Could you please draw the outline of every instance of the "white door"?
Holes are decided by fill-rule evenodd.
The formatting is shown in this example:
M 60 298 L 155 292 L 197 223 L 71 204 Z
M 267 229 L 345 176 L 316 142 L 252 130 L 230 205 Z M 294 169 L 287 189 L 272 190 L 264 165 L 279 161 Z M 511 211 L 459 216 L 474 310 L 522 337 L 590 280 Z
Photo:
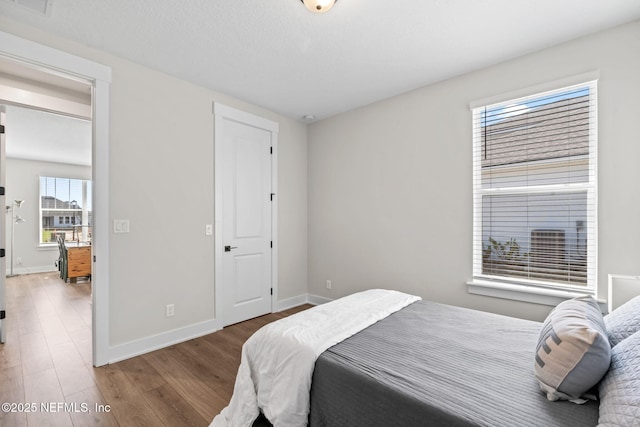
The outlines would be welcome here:
M 6 308 L 6 285 L 5 281 L 6 273 L 6 259 L 5 255 L 6 237 L 5 227 L 6 223 L 5 195 L 6 173 L 6 156 L 5 151 L 6 147 L 5 134 L 5 110 L 4 106 L 0 106 L 0 208 L 5 212 L 0 223 L 0 250 L 2 251 L 0 259 L 0 343 L 4 343 L 6 338 L 6 326 L 5 322 Z
M 217 269 L 216 278 L 222 282 L 215 284 L 221 298 L 222 325 L 225 326 L 272 312 L 272 254 L 273 250 L 272 227 L 272 131 L 248 120 L 242 121 L 216 115 L 216 168 L 216 190 L 220 192 L 215 200 L 221 204 L 215 208 L 222 222 L 216 231 L 221 234 L 216 240 Z

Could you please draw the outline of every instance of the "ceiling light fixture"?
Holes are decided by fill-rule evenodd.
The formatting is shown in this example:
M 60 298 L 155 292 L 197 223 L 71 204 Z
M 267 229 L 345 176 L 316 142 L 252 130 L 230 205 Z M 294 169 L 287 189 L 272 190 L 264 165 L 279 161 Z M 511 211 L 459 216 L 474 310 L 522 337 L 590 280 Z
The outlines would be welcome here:
M 312 12 L 317 13 L 324 13 L 330 10 L 336 2 L 338 0 L 301 0 L 306 7 Z

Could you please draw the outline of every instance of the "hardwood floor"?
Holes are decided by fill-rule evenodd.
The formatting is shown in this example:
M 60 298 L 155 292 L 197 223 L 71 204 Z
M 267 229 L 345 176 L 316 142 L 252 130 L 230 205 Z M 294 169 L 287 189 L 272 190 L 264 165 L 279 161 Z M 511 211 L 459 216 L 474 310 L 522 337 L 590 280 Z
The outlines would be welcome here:
M 227 405 L 232 393 L 242 345 L 251 334 L 265 324 L 310 307 L 307 305 L 243 322 L 206 336 L 104 367 L 93 368 L 91 358 L 91 315 L 89 283 L 66 284 L 55 273 L 11 277 L 7 279 L 7 342 L 0 345 L 0 403 L 14 404 L 9 409 L 19 412 L 0 411 L 0 426 L 194 426 L 207 426 L 218 412 Z

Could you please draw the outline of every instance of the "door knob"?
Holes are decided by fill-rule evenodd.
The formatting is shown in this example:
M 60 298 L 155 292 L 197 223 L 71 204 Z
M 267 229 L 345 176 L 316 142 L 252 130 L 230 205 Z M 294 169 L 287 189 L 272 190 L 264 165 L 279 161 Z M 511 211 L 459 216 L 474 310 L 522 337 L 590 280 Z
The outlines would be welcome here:
M 224 248 L 225 252 L 229 252 L 233 249 L 235 249 L 238 247 L 233 247 L 229 245 L 226 245 Z

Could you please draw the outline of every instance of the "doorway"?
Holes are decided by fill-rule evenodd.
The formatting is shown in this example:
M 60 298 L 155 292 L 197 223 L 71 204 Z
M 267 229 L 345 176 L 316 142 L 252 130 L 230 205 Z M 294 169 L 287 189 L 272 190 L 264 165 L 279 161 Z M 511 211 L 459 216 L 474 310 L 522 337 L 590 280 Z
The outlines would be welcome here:
M 90 251 L 92 231 L 92 211 L 90 193 L 92 175 L 91 170 L 91 121 L 14 105 L 0 105 L 5 112 L 2 119 L 5 131 L 3 140 L 4 156 L 0 170 L 2 174 L 5 201 L 0 204 L 6 206 L 5 232 L 0 240 L 5 242 L 5 269 L 7 278 L 25 274 L 21 283 L 30 284 L 29 276 L 46 271 L 53 280 L 56 265 L 62 277 L 61 267 L 66 265 L 61 262 L 58 238 L 62 238 Z M 11 318 L 6 321 L 20 324 L 27 319 L 28 310 L 9 307 L 6 299 L 0 305 Z M 86 264 L 90 275 L 91 262 L 87 251 Z M 2 335 L 7 333 L 5 325 L 0 324 Z M 91 342 L 85 340 L 85 344 L 91 352 Z M 4 286 L 9 286 L 9 278 Z
M 77 349 L 84 358 L 92 353 L 90 303 L 79 312 L 78 299 L 86 300 L 91 292 L 91 282 L 63 286 L 83 293 L 71 292 L 61 293 L 58 288 L 67 281 L 67 263 L 62 262 L 59 240 L 65 245 L 74 245 L 73 251 L 88 249 L 86 264 L 91 274 L 90 254 L 92 233 L 91 166 L 92 126 L 90 117 L 75 117 L 65 111 L 45 111 L 38 106 L 35 83 L 30 83 L 34 92 L 34 106 L 18 106 L 5 100 L 3 121 L 4 127 L 4 155 L 2 172 L 4 180 L 6 213 L 4 240 L 6 273 L 4 309 L 7 317 L 0 326 L 5 339 L 12 345 L 25 340 L 24 334 L 31 338 L 35 336 L 34 310 L 16 303 L 28 297 L 42 305 L 42 295 L 51 295 L 58 304 L 64 298 L 68 307 L 64 310 L 51 312 L 70 316 L 46 318 L 41 331 L 48 342 L 58 343 L 62 335 L 58 330 L 63 320 L 71 319 L 71 325 L 65 324 L 65 330 L 74 331 L 65 336 L 70 342 L 72 338 Z M 90 85 L 85 89 L 88 106 L 90 106 Z M 57 325 L 52 330 L 46 325 Z M 26 87 L 24 79 L 18 82 Z M 24 288 L 17 292 L 16 287 Z M 10 300 L 9 293 L 15 297 Z
M 108 192 L 109 90 L 111 71 L 109 67 L 5 33 L 0 31 L 0 100 L 5 103 L 82 117 L 90 117 L 92 125 L 92 156 L 93 206 L 95 214 L 93 220 L 92 271 L 92 355 L 94 367 L 109 363 L 108 292 L 108 226 Z M 77 98 L 68 86 L 85 85 L 89 94 L 88 105 Z M 24 96 L 25 89 L 30 83 L 43 89 L 27 91 L 28 96 Z M 53 96 L 56 92 L 61 96 Z

